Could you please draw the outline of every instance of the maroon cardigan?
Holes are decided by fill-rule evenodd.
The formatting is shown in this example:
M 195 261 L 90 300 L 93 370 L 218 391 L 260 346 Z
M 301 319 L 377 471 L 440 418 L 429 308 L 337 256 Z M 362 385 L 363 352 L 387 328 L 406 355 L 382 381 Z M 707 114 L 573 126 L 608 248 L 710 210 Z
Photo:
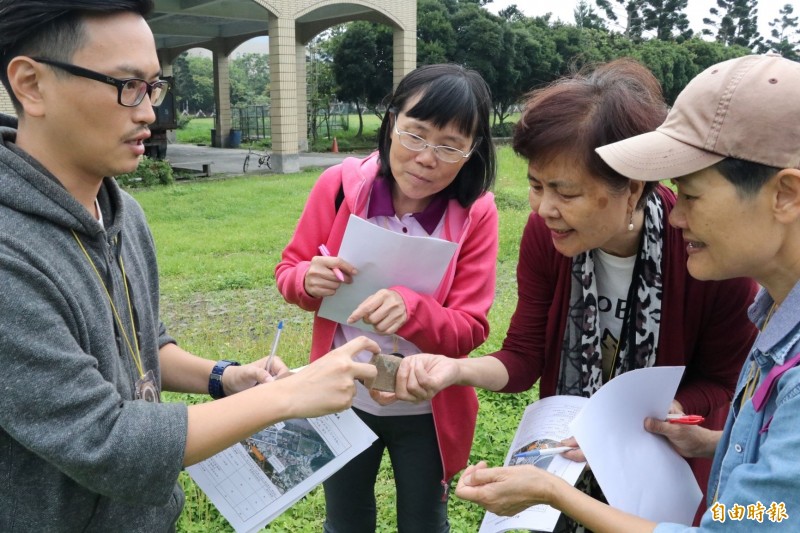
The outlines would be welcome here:
M 676 396 L 686 413 L 706 416 L 705 426 L 716 430 L 723 427 L 740 370 L 757 332 L 746 313 L 758 287 L 753 280 L 740 278 L 722 281 L 699 281 L 691 277 L 686 269 L 687 255 L 682 232 L 668 224 L 667 218 L 675 203 L 675 196 L 667 187 L 659 186 L 657 192 L 664 202 L 665 237 L 662 268 L 663 280 L 662 311 L 656 366 L 687 366 Z M 569 308 L 571 259 L 557 252 L 553 246 L 549 229 L 538 215 L 531 214 L 523 234 L 517 271 L 518 303 L 501 350 L 490 355 L 498 358 L 507 368 L 510 380 L 501 392 L 518 392 L 530 389 L 540 379 L 540 398 L 555 395 L 559 375 L 561 351 Z M 692 459 L 690 463 L 705 493 L 711 461 Z

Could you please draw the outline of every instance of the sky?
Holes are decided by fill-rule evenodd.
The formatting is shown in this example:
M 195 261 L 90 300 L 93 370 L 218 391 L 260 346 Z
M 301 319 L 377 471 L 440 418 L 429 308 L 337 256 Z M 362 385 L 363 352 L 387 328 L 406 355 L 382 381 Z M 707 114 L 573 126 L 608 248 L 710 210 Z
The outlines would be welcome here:
M 518 9 L 527 16 L 532 17 L 544 15 L 549 12 L 553 13 L 552 19 L 560 19 L 565 22 L 574 23 L 574 17 L 573 12 L 578 0 L 495 0 L 486 7 L 494 13 L 515 3 Z M 780 9 L 786 4 L 796 2 L 796 0 L 758 0 L 758 19 L 759 31 L 764 37 L 769 37 L 771 29 L 768 23 L 778 17 Z M 688 0 L 688 6 L 685 11 L 689 19 L 691 28 L 698 34 L 705 26 L 702 22 L 703 17 L 709 17 L 709 8 L 716 6 L 716 0 Z M 599 11 L 594 0 L 587 0 L 588 4 Z M 616 12 L 623 12 L 621 4 Z M 620 17 L 620 22 L 624 25 L 624 17 Z M 797 14 L 797 6 L 794 14 Z

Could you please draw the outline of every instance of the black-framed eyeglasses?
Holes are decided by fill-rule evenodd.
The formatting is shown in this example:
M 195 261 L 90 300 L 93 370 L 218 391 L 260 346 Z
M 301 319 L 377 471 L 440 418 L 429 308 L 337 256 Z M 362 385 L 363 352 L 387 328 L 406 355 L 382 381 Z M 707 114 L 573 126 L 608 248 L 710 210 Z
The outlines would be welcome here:
M 125 107 L 137 107 L 143 100 L 145 95 L 149 96 L 151 105 L 155 107 L 163 103 L 170 86 L 168 81 L 160 80 L 150 83 L 143 79 L 137 78 L 131 78 L 119 79 L 78 66 L 45 58 L 31 57 L 35 61 L 58 68 L 73 75 L 90 79 L 115 86 L 118 92 L 118 103 Z
M 472 148 L 467 152 L 456 148 L 445 145 L 434 145 L 429 143 L 423 138 L 415 134 L 405 131 L 399 129 L 395 118 L 394 130 L 398 137 L 400 144 L 406 148 L 419 153 L 429 147 L 433 150 L 435 156 L 442 161 L 448 163 L 456 163 L 469 157 L 477 146 L 480 139 L 476 139 L 476 141 Z

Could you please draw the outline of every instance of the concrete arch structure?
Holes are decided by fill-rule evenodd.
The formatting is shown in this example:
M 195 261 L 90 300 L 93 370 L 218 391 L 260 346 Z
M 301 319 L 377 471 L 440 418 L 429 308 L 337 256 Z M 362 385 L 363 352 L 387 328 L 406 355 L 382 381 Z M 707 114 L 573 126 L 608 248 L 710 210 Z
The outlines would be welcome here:
M 306 44 L 321 32 L 337 24 L 359 20 L 386 24 L 394 29 L 393 79 L 395 87 L 402 77 L 416 67 L 416 0 L 155 0 L 155 9 L 148 21 L 155 36 L 160 60 L 165 75 L 171 75 L 174 61 L 183 52 L 194 47 L 211 50 L 213 59 L 216 108 L 214 145 L 226 146 L 232 121 L 230 100 L 229 57 L 238 46 L 255 37 L 268 36 L 271 79 L 272 163 L 277 173 L 299 172 L 299 152 L 308 149 L 307 129 L 306 56 Z M 10 100 L 0 86 L 0 111 L 14 114 Z
M 213 59 L 216 108 L 214 145 L 225 146 L 228 141 L 227 132 L 231 129 L 232 116 L 229 98 L 229 56 L 239 45 L 255 37 L 269 36 L 269 51 L 273 168 L 280 173 L 299 172 L 299 152 L 308 149 L 307 129 L 306 56 L 306 44 L 321 32 L 335 25 L 350 21 L 361 20 L 384 24 L 394 28 L 393 78 L 395 86 L 402 77 L 416 67 L 416 0 L 155 0 L 155 12 L 148 20 L 155 35 L 160 60 L 165 74 L 171 74 L 173 61 L 184 51 L 198 47 L 211 50 Z

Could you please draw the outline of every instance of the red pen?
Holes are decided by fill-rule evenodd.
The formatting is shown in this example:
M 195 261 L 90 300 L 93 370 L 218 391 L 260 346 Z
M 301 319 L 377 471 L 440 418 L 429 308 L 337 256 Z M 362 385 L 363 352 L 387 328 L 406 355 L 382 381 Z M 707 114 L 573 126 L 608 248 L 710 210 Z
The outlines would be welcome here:
M 696 425 L 700 424 L 705 420 L 703 416 L 697 415 L 675 414 L 667 414 L 666 420 L 670 423 L 676 424 L 691 425 Z
M 325 244 L 320 244 L 318 248 L 321 254 L 326 257 L 330 257 L 331 255 Z M 333 271 L 339 281 L 344 282 L 345 280 L 344 276 L 340 269 L 334 266 Z

